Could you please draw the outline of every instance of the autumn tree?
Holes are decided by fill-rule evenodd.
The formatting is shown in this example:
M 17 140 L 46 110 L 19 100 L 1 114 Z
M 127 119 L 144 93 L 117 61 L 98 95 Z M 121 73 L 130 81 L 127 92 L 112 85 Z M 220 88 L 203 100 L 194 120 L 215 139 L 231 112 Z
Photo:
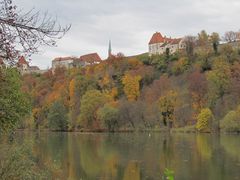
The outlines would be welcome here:
M 176 92 L 171 90 L 164 95 L 160 97 L 158 101 L 160 112 L 162 116 L 162 118 L 164 125 L 170 127 L 168 128 L 172 128 L 174 120 L 174 113 L 177 101 L 177 94 Z
M 220 50 L 220 52 L 223 58 L 224 57 L 229 63 L 233 63 L 235 59 L 234 54 L 234 50 L 232 46 L 233 45 L 228 44 L 224 44 L 224 46 L 223 44 Z
M 239 92 L 240 86 L 240 63 L 235 62 L 233 65 L 232 67 L 231 65 L 231 79 L 230 88 L 230 92 L 234 97 L 237 100 L 239 100 L 240 96 L 240 90 Z
M 78 75 L 70 81 L 69 86 L 69 97 L 70 115 L 71 119 L 70 124 L 72 129 L 76 128 L 77 124 L 77 120 L 80 113 L 81 107 L 81 99 L 84 94 L 89 90 L 91 90 L 96 89 L 97 83 L 94 78 L 82 75 Z
M 98 129 L 101 128 L 101 124 L 99 121 L 97 114 L 98 109 L 104 105 L 110 99 L 106 95 L 97 90 L 90 90 L 86 92 L 81 99 L 81 106 L 79 120 L 79 124 L 84 127 L 90 128 L 94 128 Z
M 173 63 L 172 69 L 171 69 L 173 74 L 176 75 L 178 75 L 184 73 L 189 67 L 189 62 L 188 58 L 180 58 L 179 60 Z
M 231 73 L 229 64 L 223 60 L 219 59 L 221 60 L 216 59 L 213 65 L 213 70 L 207 73 L 208 86 L 209 90 L 209 99 L 211 104 L 213 105 L 219 97 L 220 98 L 222 99 L 223 97 L 229 89 L 230 81 L 230 77 Z
M 207 90 L 207 81 L 205 75 L 198 70 L 195 70 L 194 72 L 190 74 L 188 78 L 189 84 L 188 88 L 192 99 L 192 106 L 196 113 L 199 113 L 202 108 L 206 105 L 207 101 L 207 96 L 206 98 Z
M 167 75 L 163 75 L 158 79 L 153 81 L 153 83 L 149 86 L 144 88 L 143 93 L 144 98 L 146 102 L 150 104 L 159 99 L 159 97 L 163 95 L 168 91 L 170 90 L 172 86 L 171 83 L 170 79 Z
M 204 30 L 203 30 L 199 33 L 198 34 L 198 45 L 204 47 L 208 46 L 208 41 L 209 43 L 208 39 L 208 35 L 206 31 Z
M 72 79 L 69 84 L 69 102 L 70 100 L 69 105 L 70 113 L 71 121 L 70 123 L 71 127 L 69 128 L 74 128 L 75 126 L 75 125 L 77 118 L 79 110 L 79 105 L 78 107 L 79 99 L 75 96 L 77 95 L 76 88 L 76 80 L 74 79 Z
M 208 108 L 204 108 L 204 110 L 203 108 L 199 114 L 198 114 L 197 118 L 197 122 L 196 127 L 198 131 L 211 131 L 211 128 L 213 127 L 211 127 L 213 119 L 213 115 L 210 109 Z
M 220 126 L 221 130 L 228 132 L 240 132 L 240 121 L 239 116 L 240 110 L 240 106 L 238 106 L 236 110 L 230 111 L 226 114 L 224 118 L 220 121 Z
M 220 38 L 219 34 L 215 32 L 213 32 L 210 37 L 211 39 L 212 46 L 215 53 L 216 55 L 218 53 L 218 49 Z
M 63 27 L 58 24 L 57 21 L 46 13 L 42 14 L 38 11 L 31 10 L 26 12 L 19 10 L 12 0 L 1 0 L 0 3 L 0 56 L 6 59 L 10 63 L 14 64 L 14 59 L 20 55 L 30 55 L 34 53 L 38 52 L 38 47 L 43 45 L 52 46 L 56 46 L 56 40 L 62 38 L 66 32 L 70 29 L 70 26 Z
M 137 99 L 140 94 L 140 87 L 139 83 L 141 79 L 141 76 L 134 76 L 128 73 L 126 73 L 123 78 L 122 81 L 122 82 L 124 86 L 124 92 L 130 102 L 131 101 L 137 100 Z
M 194 36 L 187 36 L 184 38 L 184 42 L 186 46 L 186 52 L 188 56 L 188 57 L 192 57 L 194 55 L 194 51 L 196 44 L 196 37 Z
M 111 106 L 111 104 L 105 104 L 103 107 L 98 110 L 97 114 L 99 118 L 104 125 L 109 131 L 114 131 L 118 128 L 119 112 L 118 108 Z

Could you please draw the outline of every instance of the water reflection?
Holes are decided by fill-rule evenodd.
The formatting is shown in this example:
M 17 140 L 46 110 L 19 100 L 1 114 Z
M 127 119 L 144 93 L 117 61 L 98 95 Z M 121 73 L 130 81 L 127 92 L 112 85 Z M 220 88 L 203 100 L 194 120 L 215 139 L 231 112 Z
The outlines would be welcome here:
M 19 143 L 25 139 L 34 139 L 34 145 L 33 150 L 38 158 L 39 166 L 48 166 L 52 173 L 53 179 L 81 179 L 86 180 L 97 179 L 106 180 L 119 179 L 124 180 L 153 179 L 162 179 L 163 173 L 166 167 L 174 171 L 176 179 L 205 179 L 217 180 L 226 179 L 240 179 L 240 136 L 229 136 L 225 135 L 220 137 L 203 134 L 199 135 L 189 134 L 153 134 L 150 136 L 147 134 L 92 134 L 68 133 L 53 133 L 23 134 L 22 132 L 18 139 Z

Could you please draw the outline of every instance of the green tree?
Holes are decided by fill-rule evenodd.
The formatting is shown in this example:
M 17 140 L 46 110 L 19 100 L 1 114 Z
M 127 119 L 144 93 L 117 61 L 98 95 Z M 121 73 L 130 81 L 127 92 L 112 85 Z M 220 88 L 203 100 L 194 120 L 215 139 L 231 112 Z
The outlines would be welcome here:
M 25 94 L 21 91 L 21 83 L 20 76 L 17 70 L 15 69 L 10 68 L 6 69 L 0 68 L 0 133 L 4 131 L 8 131 L 13 129 L 17 127 L 17 126 L 30 111 L 30 104 L 29 100 Z
M 83 96 L 81 100 L 81 106 L 79 120 L 80 125 L 84 126 L 82 127 L 93 128 L 100 128 L 100 122 L 98 122 L 97 114 L 97 110 L 101 107 L 108 101 L 109 97 L 97 90 L 88 90 Z
M 52 130 L 59 130 L 64 131 L 62 130 L 67 130 L 68 126 L 68 122 L 67 111 L 65 107 L 62 102 L 57 101 L 53 103 L 50 108 L 49 111 L 48 118 L 47 116 L 49 128 Z
M 211 130 L 211 127 L 213 119 L 213 115 L 210 109 L 208 108 L 204 108 L 204 110 L 203 108 L 199 114 L 198 114 L 197 118 L 197 122 L 196 127 L 198 131 L 207 131 Z
M 105 104 L 102 108 L 99 109 L 98 114 L 99 119 L 103 122 L 105 127 L 107 127 L 109 131 L 115 131 L 118 126 L 119 112 L 118 108 L 113 107 L 109 104 Z

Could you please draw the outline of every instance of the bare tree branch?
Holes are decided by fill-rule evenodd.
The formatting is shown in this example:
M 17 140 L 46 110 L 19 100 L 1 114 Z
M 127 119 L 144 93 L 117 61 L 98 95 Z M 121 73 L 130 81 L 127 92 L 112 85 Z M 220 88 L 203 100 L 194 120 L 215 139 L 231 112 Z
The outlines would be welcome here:
M 57 18 L 54 18 L 46 12 L 42 14 L 41 12 L 32 9 L 24 13 L 22 10 L 18 10 L 16 5 L 13 4 L 12 0 L 0 0 L 0 57 L 5 58 L 9 63 L 14 64 L 16 58 L 20 55 L 30 56 L 35 53 L 37 53 L 40 46 L 56 46 L 56 41 L 64 36 L 68 32 L 72 25 L 70 25 L 63 27 L 57 23 Z

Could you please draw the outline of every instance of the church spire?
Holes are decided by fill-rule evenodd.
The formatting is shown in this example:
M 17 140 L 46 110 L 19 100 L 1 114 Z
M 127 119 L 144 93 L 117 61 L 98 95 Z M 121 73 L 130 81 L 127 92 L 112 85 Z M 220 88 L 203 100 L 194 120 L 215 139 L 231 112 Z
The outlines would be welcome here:
M 108 57 L 111 57 L 112 53 L 111 42 L 111 40 L 109 40 L 109 44 L 108 53 Z

